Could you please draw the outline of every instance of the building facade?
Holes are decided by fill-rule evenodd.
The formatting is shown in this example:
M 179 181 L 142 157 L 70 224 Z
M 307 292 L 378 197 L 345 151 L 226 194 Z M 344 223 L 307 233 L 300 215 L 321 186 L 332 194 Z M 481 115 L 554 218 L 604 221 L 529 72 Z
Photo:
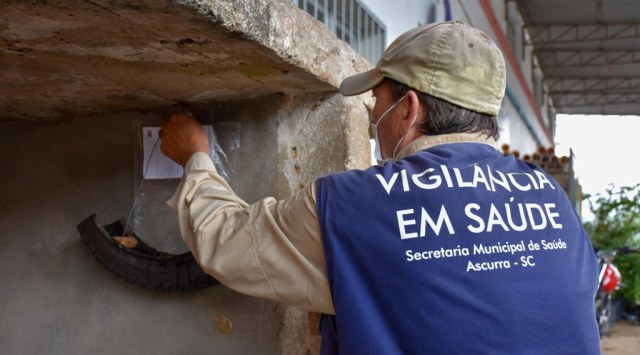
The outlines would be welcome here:
M 480 0 L 476 1 L 454 0 L 408 0 L 391 2 L 382 0 L 293 0 L 298 6 L 327 25 L 339 38 L 345 41 L 371 62 L 375 64 L 384 49 L 394 39 L 410 28 L 432 22 L 456 20 L 464 22 L 482 30 L 492 38 L 502 50 L 507 66 L 507 86 L 502 108 L 498 117 L 502 130 L 499 145 L 508 144 L 512 151 L 518 151 L 522 153 L 533 153 L 540 147 L 554 147 L 555 110 L 544 85 L 543 75 L 537 60 L 533 53 L 527 31 L 515 1 L 505 0 Z

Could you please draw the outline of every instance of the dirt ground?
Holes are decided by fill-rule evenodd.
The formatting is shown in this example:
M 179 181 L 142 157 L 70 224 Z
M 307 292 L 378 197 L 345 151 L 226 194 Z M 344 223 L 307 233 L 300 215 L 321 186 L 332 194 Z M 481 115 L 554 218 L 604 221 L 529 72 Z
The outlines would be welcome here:
M 601 350 L 603 355 L 636 355 L 640 354 L 640 327 L 637 323 L 633 324 L 625 320 L 619 320 L 610 330 L 611 336 L 602 338 L 601 343 Z

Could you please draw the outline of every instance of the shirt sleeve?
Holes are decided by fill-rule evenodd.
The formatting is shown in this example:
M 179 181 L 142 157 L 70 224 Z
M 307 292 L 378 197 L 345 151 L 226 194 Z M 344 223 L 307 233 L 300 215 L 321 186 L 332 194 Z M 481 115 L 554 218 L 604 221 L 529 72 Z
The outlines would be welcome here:
M 217 172 L 209 156 L 204 153 L 195 153 L 185 165 L 185 174 L 174 196 L 167 203 L 177 211 L 182 237 L 200 265 L 205 271 L 230 288 L 245 294 L 272 299 L 309 311 L 335 314 L 329 289 L 321 234 L 316 212 L 314 183 L 286 199 L 278 201 L 270 197 L 250 205 L 237 196 Z

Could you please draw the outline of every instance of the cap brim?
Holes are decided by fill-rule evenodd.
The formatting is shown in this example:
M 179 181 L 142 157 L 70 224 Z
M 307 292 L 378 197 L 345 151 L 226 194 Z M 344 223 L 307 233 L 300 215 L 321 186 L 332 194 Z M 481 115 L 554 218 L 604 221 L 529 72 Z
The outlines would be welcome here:
M 378 74 L 378 70 L 374 68 L 374 69 L 345 78 L 341 83 L 339 89 L 341 93 L 345 96 L 351 96 L 360 94 L 370 90 L 374 88 L 378 85 L 383 81 L 384 77 Z

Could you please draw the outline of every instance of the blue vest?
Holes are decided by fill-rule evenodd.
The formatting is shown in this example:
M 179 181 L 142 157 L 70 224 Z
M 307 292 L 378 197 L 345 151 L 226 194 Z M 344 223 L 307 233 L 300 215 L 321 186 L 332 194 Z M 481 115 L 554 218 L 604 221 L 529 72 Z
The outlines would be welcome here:
M 594 299 L 597 281 L 597 264 L 593 249 L 579 219 L 561 187 L 538 167 L 499 153 L 488 145 L 475 143 L 450 143 L 429 148 L 394 163 L 331 175 L 318 179 L 316 188 L 317 210 L 322 233 L 329 283 L 336 313 L 335 317 L 324 316 L 321 323 L 322 354 L 599 354 L 599 335 L 595 318 Z

